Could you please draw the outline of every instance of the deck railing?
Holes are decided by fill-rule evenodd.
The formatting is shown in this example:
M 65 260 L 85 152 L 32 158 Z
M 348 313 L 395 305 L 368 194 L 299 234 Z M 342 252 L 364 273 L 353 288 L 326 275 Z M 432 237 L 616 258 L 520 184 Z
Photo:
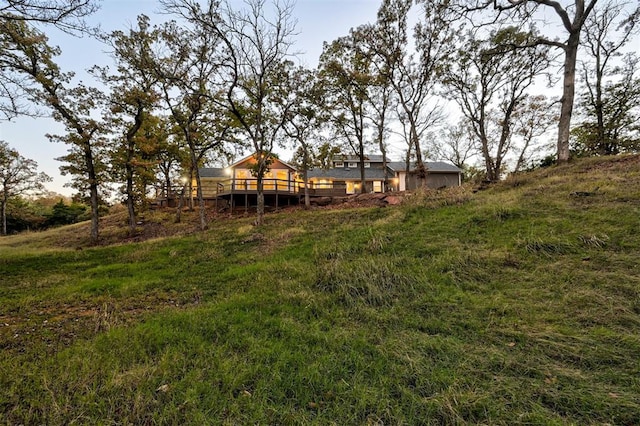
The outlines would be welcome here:
M 202 187 L 204 198 L 212 198 L 232 194 L 254 193 L 257 192 L 257 179 L 253 178 L 230 178 L 225 180 L 213 182 L 202 182 Z M 263 190 L 265 194 L 302 195 L 305 193 L 305 183 L 300 181 L 270 178 L 263 179 Z M 320 183 L 308 182 L 309 195 L 322 196 L 332 196 L 346 195 L 346 184 Z

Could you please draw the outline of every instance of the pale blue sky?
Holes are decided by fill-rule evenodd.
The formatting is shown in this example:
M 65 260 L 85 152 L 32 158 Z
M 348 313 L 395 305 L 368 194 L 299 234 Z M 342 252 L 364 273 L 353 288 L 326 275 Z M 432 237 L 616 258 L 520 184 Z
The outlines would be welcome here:
M 349 29 L 365 23 L 374 21 L 380 0 L 297 0 L 294 14 L 298 22 L 298 34 L 294 49 L 302 53 L 300 60 L 306 65 L 315 66 L 322 49 L 322 41 L 330 41 L 347 34 Z M 43 118 L 36 119 L 23 117 L 10 122 L 0 121 L 0 139 L 7 142 L 24 156 L 38 162 L 39 169 L 54 178 L 53 182 L 46 184 L 47 189 L 70 196 L 74 191 L 63 186 L 69 179 L 60 175 L 59 167 L 62 163 L 54 159 L 67 153 L 67 145 L 51 142 L 44 136 L 48 133 L 62 134 L 65 128 L 51 119 Z M 64 71 L 73 71 L 80 75 L 87 69 L 94 65 L 108 65 L 110 61 L 101 44 L 89 38 L 76 38 L 63 34 L 50 28 L 44 28 L 52 44 L 57 45 L 63 50 L 58 62 Z M 103 0 L 99 11 L 89 19 L 92 24 L 99 24 L 106 31 L 125 30 L 133 26 L 139 14 L 145 14 L 151 17 L 152 23 L 157 23 L 167 18 L 155 14 L 159 7 L 157 0 Z M 83 79 L 85 84 L 92 84 L 86 75 Z M 233 0 L 232 4 L 240 4 L 240 0 Z

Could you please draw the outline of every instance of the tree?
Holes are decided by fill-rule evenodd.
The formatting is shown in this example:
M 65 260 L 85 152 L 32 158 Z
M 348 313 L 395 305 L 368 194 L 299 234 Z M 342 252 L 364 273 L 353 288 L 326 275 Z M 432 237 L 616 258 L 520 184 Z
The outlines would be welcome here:
M 51 213 L 47 215 L 45 226 L 57 226 L 71 224 L 78 222 L 85 213 L 87 208 L 83 205 L 74 202 L 69 205 L 66 204 L 62 198 L 59 202 L 52 206 Z
M 385 63 L 384 69 L 397 97 L 398 113 L 401 122 L 406 128 L 407 153 L 415 153 L 417 177 L 425 184 L 427 171 L 423 158 L 423 149 L 420 142 L 428 129 L 436 125 L 443 119 L 442 110 L 435 97 L 438 83 L 443 70 L 447 69 L 450 59 L 455 48 L 455 37 L 459 27 L 452 24 L 453 16 L 449 7 L 449 1 L 419 1 L 421 16 L 414 28 L 413 37 L 416 53 L 410 53 L 408 19 L 412 6 L 412 0 L 385 0 L 378 13 L 377 29 L 372 45 L 373 50 Z
M 10 35 L 7 39 L 7 32 L 12 32 L 15 26 L 31 27 L 33 25 L 51 25 L 70 33 L 87 32 L 91 31 L 84 20 L 87 15 L 94 13 L 98 7 L 96 0 L 10 0 L 0 5 L 0 114 L 4 115 L 5 120 L 24 114 L 32 115 L 36 113 L 30 109 L 27 101 L 29 91 L 33 86 L 33 82 L 14 70 L 10 65 L 14 54 Z
M 293 16 L 293 4 L 287 0 L 273 0 L 271 10 L 266 9 L 266 0 L 245 0 L 245 9 L 234 10 L 227 1 L 222 8 L 217 0 L 209 0 L 204 10 L 196 0 L 166 0 L 162 2 L 168 10 L 177 12 L 190 21 L 200 26 L 201 30 L 216 35 L 224 47 L 219 57 L 222 65 L 221 82 L 224 86 L 224 106 L 235 120 L 235 124 L 248 140 L 253 152 L 254 163 L 253 172 L 257 182 L 257 225 L 262 225 L 264 220 L 264 178 L 273 159 L 272 149 L 284 133 L 283 128 L 291 105 L 286 102 L 288 98 L 284 90 L 286 71 L 291 64 L 287 61 L 296 31 Z
M 2 226 L 0 230 L 2 235 L 7 235 L 7 204 L 11 198 L 20 196 L 29 192 L 40 191 L 44 189 L 43 183 L 52 180 L 47 174 L 37 172 L 37 163 L 20 155 L 16 150 L 10 148 L 6 142 L 0 140 L 0 217 L 2 222 Z
M 155 71 L 162 91 L 164 102 L 170 112 L 172 121 L 186 147 L 189 161 L 188 171 L 190 184 L 195 178 L 199 207 L 200 229 L 206 229 L 207 223 L 204 199 L 199 171 L 206 156 L 213 151 L 223 154 L 226 150 L 225 144 L 234 125 L 229 113 L 223 106 L 224 88 L 220 87 L 220 78 L 222 58 L 220 57 L 221 41 L 218 34 L 198 25 L 200 21 L 196 21 L 192 27 L 180 27 L 174 21 L 163 26 L 160 36 L 164 51 L 156 55 L 154 62 Z
M 95 68 L 94 72 L 98 74 L 101 80 L 111 88 L 111 95 L 108 100 L 109 108 L 106 117 L 114 134 L 114 146 L 111 153 L 111 169 L 119 180 L 124 182 L 124 190 L 129 218 L 129 233 L 134 234 L 136 227 L 136 204 L 140 203 L 145 195 L 144 191 L 137 191 L 135 187 L 138 176 L 152 173 L 153 163 L 150 157 L 155 149 L 154 136 L 151 132 L 152 121 L 156 120 L 151 113 L 158 105 L 160 98 L 157 88 L 157 77 L 154 72 L 151 48 L 158 39 L 158 30 L 150 28 L 148 16 L 138 16 L 138 28 L 130 30 L 128 35 L 121 31 L 113 32 L 108 38 L 112 48 L 112 56 L 116 64 L 116 74 L 111 74 L 108 68 Z
M 618 79 L 604 84 L 601 90 L 600 101 L 594 104 L 591 92 L 587 91 L 581 96 L 580 103 L 583 120 L 572 132 L 575 140 L 575 146 L 576 152 L 582 155 L 612 155 L 624 152 L 635 152 L 640 150 L 640 95 L 640 78 L 637 74 L 640 59 L 632 53 L 625 57 L 622 66 L 618 68 L 616 72 Z
M 553 122 L 557 119 L 556 114 L 551 107 L 552 103 L 543 95 L 536 96 L 526 96 L 524 100 L 520 103 L 514 112 L 513 117 L 513 136 L 519 140 L 513 143 L 513 150 L 517 155 L 517 159 L 512 171 L 517 172 L 522 170 L 526 163 L 531 163 L 534 153 L 547 152 L 549 148 L 545 144 L 538 139 L 545 134 Z
M 579 126 L 582 132 L 590 127 L 594 132 L 587 132 L 592 140 L 586 144 L 590 151 L 602 155 L 614 154 L 620 151 L 619 141 L 612 137 L 613 133 L 620 134 L 619 129 L 612 128 L 613 124 L 620 121 L 613 118 L 612 99 L 604 99 L 605 91 L 611 93 L 613 82 L 606 79 L 616 79 L 621 82 L 633 80 L 635 71 L 632 57 L 626 58 L 626 63 L 621 66 L 615 64 L 613 60 L 622 55 L 621 51 L 638 31 L 637 23 L 640 18 L 640 6 L 625 13 L 629 4 L 609 1 L 605 3 L 600 7 L 596 7 L 588 19 L 584 31 L 584 44 L 588 60 L 581 61 L 582 69 L 582 79 L 586 86 L 586 91 L 579 99 L 583 113 L 588 112 L 587 120 Z M 622 106 L 634 91 L 631 86 L 631 93 L 621 93 L 623 97 L 618 105 Z M 609 109 L 605 112 L 605 102 Z
M 0 5 L 0 21 L 19 21 L 44 24 L 51 24 L 62 30 L 69 31 L 86 31 L 88 28 L 84 20 L 85 17 L 95 12 L 98 8 L 97 0 L 10 0 L 4 5 Z
M 551 35 L 539 35 L 534 39 L 526 40 L 526 44 L 518 45 L 524 48 L 534 48 L 540 45 L 544 45 L 559 48 L 564 52 L 563 73 L 563 93 L 560 101 L 561 109 L 558 126 L 557 147 L 557 159 L 559 163 L 567 162 L 570 156 L 569 143 L 570 128 L 575 96 L 575 82 L 577 58 L 580 44 L 580 37 L 588 17 L 592 12 L 598 0 L 573 0 L 572 4 L 565 6 L 558 1 L 552 0 L 460 0 L 464 12 L 483 12 L 487 9 L 493 8 L 497 15 L 491 19 L 491 23 L 498 21 L 503 15 L 512 20 L 511 23 L 518 22 L 517 27 L 535 26 L 536 13 L 540 8 L 551 11 L 559 18 L 567 37 L 564 41 L 553 39 Z
M 302 67 L 298 67 L 290 72 L 286 79 L 289 85 L 287 90 L 292 98 L 287 117 L 283 127 L 286 134 L 293 142 L 298 154 L 296 163 L 303 172 L 305 208 L 310 208 L 310 200 L 308 184 L 308 170 L 313 167 L 313 150 L 314 144 L 323 140 L 319 133 L 326 120 L 326 114 L 322 113 L 321 100 L 322 92 L 320 86 L 317 73 Z
M 68 133 L 63 136 L 52 136 L 51 139 L 64 142 L 71 145 L 70 152 L 64 159 L 71 160 L 74 164 L 65 170 L 82 174 L 85 188 L 89 193 L 92 216 L 91 221 L 91 242 L 95 245 L 98 241 L 98 233 L 99 219 L 98 208 L 100 176 L 96 166 L 99 162 L 98 153 L 101 127 L 98 121 L 92 116 L 92 112 L 99 106 L 102 96 L 99 91 L 81 84 L 75 87 L 68 87 L 74 73 L 63 73 L 53 59 L 60 53 L 59 49 L 50 47 L 46 35 L 28 26 L 26 22 L 18 20 L 4 23 L 2 34 L 5 51 L 2 66 L 31 80 L 33 86 L 28 92 L 30 99 L 36 103 L 48 106 L 52 110 L 54 118 L 64 124 Z
M 368 143 L 365 133 L 367 128 L 367 122 L 369 103 L 369 91 L 373 83 L 374 77 L 371 71 L 371 57 L 365 50 L 362 28 L 351 30 L 349 35 L 335 40 L 329 44 L 325 43 L 320 60 L 320 77 L 324 83 L 325 103 L 324 108 L 330 112 L 329 121 L 337 136 L 342 139 L 359 160 L 359 165 L 362 193 L 367 193 L 364 163 L 365 157 L 365 149 Z
M 448 96 L 458 104 L 464 117 L 468 120 L 476 136 L 485 165 L 487 179 L 493 181 L 498 180 L 503 170 L 505 158 L 511 147 L 514 115 L 527 96 L 527 91 L 547 68 L 550 60 L 547 46 L 539 45 L 536 50 L 524 50 L 511 47 L 515 45 L 526 44 L 534 35 L 522 32 L 513 27 L 508 27 L 492 33 L 486 40 L 478 40 L 472 31 L 468 35 L 468 40 L 456 55 L 456 60 L 446 74 L 445 83 L 449 89 Z
M 463 119 L 457 124 L 446 126 L 440 131 L 439 136 L 436 143 L 434 138 L 430 148 L 436 158 L 446 160 L 450 162 L 460 169 L 465 169 L 469 158 L 477 152 L 474 142 L 475 136 L 472 129 L 467 120 Z

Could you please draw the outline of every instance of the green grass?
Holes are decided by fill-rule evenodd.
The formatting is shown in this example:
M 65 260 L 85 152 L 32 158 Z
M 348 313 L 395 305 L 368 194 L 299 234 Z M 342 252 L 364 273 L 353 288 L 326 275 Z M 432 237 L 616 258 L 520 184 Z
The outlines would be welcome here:
M 640 179 L 639 156 L 608 159 L 592 159 L 522 175 L 475 195 L 468 191 L 417 194 L 400 207 L 282 212 L 268 216 L 265 227 L 251 227 L 252 217 L 214 220 L 205 234 L 78 250 L 55 246 L 56 236 L 48 233 L 0 239 L 0 416 L 5 424 L 388 424 L 637 424 L 640 414 Z M 571 195 L 598 188 L 591 197 Z

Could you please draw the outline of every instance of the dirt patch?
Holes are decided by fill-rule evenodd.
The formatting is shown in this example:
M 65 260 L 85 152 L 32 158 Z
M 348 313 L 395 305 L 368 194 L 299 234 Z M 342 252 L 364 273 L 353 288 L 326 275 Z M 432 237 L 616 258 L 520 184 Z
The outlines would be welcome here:
M 87 339 L 116 327 L 138 322 L 147 315 L 170 309 L 184 309 L 199 304 L 201 298 L 197 293 L 191 294 L 165 293 L 156 294 L 150 293 L 126 299 L 105 298 L 88 301 L 80 301 L 76 304 L 65 303 L 59 304 L 49 304 L 45 302 L 26 308 L 21 308 L 19 312 L 5 314 L 0 316 L 0 350 L 16 353 L 23 353 L 36 347 L 48 354 L 54 353 L 78 340 Z

